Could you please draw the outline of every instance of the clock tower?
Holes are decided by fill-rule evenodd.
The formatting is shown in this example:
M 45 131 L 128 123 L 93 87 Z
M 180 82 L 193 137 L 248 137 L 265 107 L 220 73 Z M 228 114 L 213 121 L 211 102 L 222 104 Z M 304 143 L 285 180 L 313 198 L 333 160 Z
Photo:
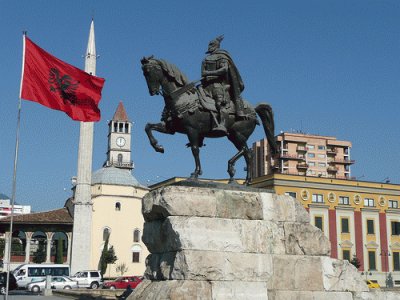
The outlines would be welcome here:
M 122 102 L 120 102 L 114 115 L 112 120 L 108 122 L 109 128 L 108 141 L 107 160 L 103 166 L 106 167 L 112 166 L 118 168 L 131 170 L 135 167 L 131 159 L 131 134 L 132 124 L 129 120 L 126 112 Z

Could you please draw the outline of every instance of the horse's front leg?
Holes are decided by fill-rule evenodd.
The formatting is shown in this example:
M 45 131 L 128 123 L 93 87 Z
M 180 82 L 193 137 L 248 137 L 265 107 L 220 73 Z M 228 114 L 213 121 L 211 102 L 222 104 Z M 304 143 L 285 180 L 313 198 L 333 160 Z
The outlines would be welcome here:
M 164 153 L 164 149 L 163 146 L 159 145 L 157 140 L 153 135 L 152 131 L 154 130 L 163 133 L 169 134 L 173 134 L 175 133 L 167 129 L 165 123 L 163 122 L 159 122 L 161 123 L 147 123 L 145 127 L 145 130 L 148 137 L 151 145 L 155 150 L 157 152 Z
M 201 144 L 198 133 L 191 130 L 188 130 L 189 145 L 190 145 L 193 157 L 194 157 L 195 163 L 195 169 L 193 173 L 192 172 L 190 178 L 193 178 L 197 179 L 202 173 L 201 165 L 200 160 L 200 144 Z

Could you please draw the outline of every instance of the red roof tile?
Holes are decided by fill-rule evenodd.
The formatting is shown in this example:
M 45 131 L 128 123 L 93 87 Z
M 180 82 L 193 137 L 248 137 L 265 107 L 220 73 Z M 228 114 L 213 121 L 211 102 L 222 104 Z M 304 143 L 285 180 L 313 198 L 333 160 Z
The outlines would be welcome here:
M 51 211 L 34 213 L 19 215 L 14 215 L 13 219 L 13 223 L 18 224 L 23 224 L 27 223 L 32 224 L 73 224 L 73 219 L 66 208 L 62 208 L 54 210 Z M 10 216 L 0 220 L 0 223 L 10 223 Z
M 113 117 L 113 121 L 124 121 L 129 122 L 129 118 L 128 117 L 125 109 L 123 105 L 122 101 L 120 101 L 116 111 Z

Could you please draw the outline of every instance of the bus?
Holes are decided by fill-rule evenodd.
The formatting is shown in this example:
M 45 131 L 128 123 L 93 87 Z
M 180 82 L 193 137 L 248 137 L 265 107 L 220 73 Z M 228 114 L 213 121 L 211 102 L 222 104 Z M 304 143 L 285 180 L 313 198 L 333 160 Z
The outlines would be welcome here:
M 33 281 L 38 281 L 46 278 L 47 275 L 54 276 L 70 276 L 70 269 L 69 265 L 59 264 L 22 264 L 16 268 L 13 272 L 14 277 L 16 278 L 17 282 L 19 288 L 24 288 L 29 283 Z

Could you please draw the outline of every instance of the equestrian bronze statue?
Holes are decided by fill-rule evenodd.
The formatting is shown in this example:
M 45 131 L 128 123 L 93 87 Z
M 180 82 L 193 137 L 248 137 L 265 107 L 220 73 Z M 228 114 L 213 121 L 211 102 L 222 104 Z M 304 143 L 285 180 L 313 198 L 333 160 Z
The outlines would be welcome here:
M 189 142 L 186 146 L 190 147 L 195 161 L 195 169 L 190 178 L 197 178 L 202 172 L 199 154 L 205 138 L 218 138 L 226 136 L 234 145 L 238 151 L 228 162 L 228 171 L 230 178 L 229 182 L 234 182 L 235 168 L 236 161 L 243 156 L 246 163 L 246 177 L 245 184 L 249 184 L 251 178 L 252 156 L 252 150 L 248 148 L 247 141 L 258 123 L 257 114 L 260 118 L 266 135 L 271 153 L 276 153 L 276 144 L 274 136 L 274 122 L 272 109 L 270 105 L 266 103 L 259 104 L 254 108 L 245 100 L 240 97 L 244 87 L 239 73 L 228 52 L 219 48 L 222 37 L 218 37 L 209 44 L 207 55 L 202 64 L 202 79 L 196 82 L 189 82 L 185 75 L 174 65 L 161 59 L 157 59 L 152 56 L 141 59 L 143 73 L 151 96 L 161 94 L 165 102 L 165 107 L 162 113 L 161 122 L 157 123 L 148 123 L 145 129 L 152 147 L 158 152 L 164 153 L 164 149 L 153 136 L 152 130 L 168 134 L 182 133 L 187 135 Z

